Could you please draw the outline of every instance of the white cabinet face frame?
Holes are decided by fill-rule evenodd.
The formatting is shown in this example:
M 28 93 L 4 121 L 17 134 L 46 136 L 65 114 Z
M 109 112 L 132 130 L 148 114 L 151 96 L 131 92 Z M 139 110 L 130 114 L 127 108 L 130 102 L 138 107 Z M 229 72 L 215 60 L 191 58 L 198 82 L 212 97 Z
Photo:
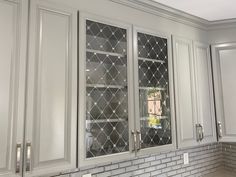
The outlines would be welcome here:
M 196 87 L 196 91 L 197 111 L 198 123 L 202 125 L 203 127 L 204 139 L 199 143 L 204 144 L 209 143 L 216 142 L 216 130 L 214 105 L 213 90 L 213 85 L 212 78 L 210 52 L 209 45 L 203 43 L 197 42 L 193 42 L 194 50 L 194 64 Z
M 212 60 L 213 70 L 214 88 L 215 96 L 216 112 L 217 126 L 220 121 L 222 129 L 222 137 L 219 137 L 219 142 L 236 142 L 235 115 L 236 114 L 235 109 L 235 96 L 234 92 L 236 87 L 235 75 L 236 59 L 235 60 L 236 52 L 236 43 L 226 43 L 220 44 L 212 45 L 211 50 L 212 48 Z M 220 131 L 218 126 L 218 136 Z
M 194 69 L 193 54 L 193 50 L 192 41 L 179 37 L 173 36 L 173 55 L 175 87 L 175 101 L 177 128 L 177 133 L 178 147 L 180 148 L 198 145 L 199 144 L 196 140 L 196 128 L 195 126 L 198 122 L 197 117 L 195 88 Z
M 77 21 L 77 10 L 66 6 L 39 0 L 32 0 L 30 3 L 30 20 L 29 39 L 28 78 L 26 118 L 25 149 L 24 176 L 38 176 L 59 173 L 71 169 L 76 168 L 76 161 L 77 111 Z M 29 149 L 31 157 L 27 159 Z M 30 169 L 28 167 L 30 161 Z
M 133 93 L 133 72 L 132 49 L 132 26 L 128 24 L 122 22 L 118 22 L 115 20 L 109 19 L 86 13 L 81 12 L 79 15 L 79 86 L 78 91 L 79 101 L 78 108 L 79 112 L 78 117 L 79 121 L 78 138 L 78 145 L 79 143 L 78 152 L 79 166 L 85 166 L 100 163 L 111 162 L 114 160 L 131 158 L 135 156 L 135 153 L 132 153 L 133 147 L 132 137 L 131 132 L 134 128 L 134 107 L 133 98 L 134 94 Z M 121 28 L 126 30 L 127 38 L 127 77 L 128 83 L 127 81 L 128 87 L 128 126 L 129 150 L 125 152 L 111 154 L 109 155 L 105 155 L 94 157 L 87 158 L 86 151 L 86 84 L 87 86 L 86 79 L 86 45 L 87 47 L 86 40 L 86 24 L 87 20 L 99 23 L 116 27 Z
M 9 177 L 13 177 L 22 176 L 23 144 L 24 125 L 25 93 L 25 84 L 26 62 L 27 40 L 27 36 L 28 2 L 23 0 L 0 0 L 0 25 L 1 27 L 0 32 L 1 36 L 0 47 L 0 83 L 1 81 L 0 90 L 0 118 L 0 176 Z M 19 144 L 21 148 L 19 150 L 19 170 L 16 175 L 16 152 L 17 144 Z
M 168 69 L 168 89 L 167 93 L 169 94 L 170 103 L 169 104 L 170 107 L 167 109 L 170 109 L 169 113 L 171 125 L 170 124 L 171 138 L 171 144 L 151 146 L 153 147 L 142 148 L 142 143 L 140 143 L 141 150 L 138 150 L 138 155 L 150 154 L 151 153 L 163 152 L 175 149 L 176 147 L 176 135 L 175 126 L 176 128 L 175 121 L 175 113 L 173 83 L 173 70 L 171 48 L 171 35 L 160 32 L 158 32 L 154 30 L 149 30 L 142 28 L 134 26 L 133 31 L 133 42 L 134 48 L 133 46 L 134 54 L 134 76 L 135 104 L 135 129 L 141 133 L 140 136 L 142 136 L 141 125 L 141 121 L 147 121 L 140 118 L 140 112 L 139 83 L 139 61 L 141 61 L 151 63 L 155 62 L 155 66 L 162 67 L 160 66 L 164 63 L 157 61 L 152 61 L 152 59 L 147 58 L 149 59 L 144 58 L 140 60 L 139 60 L 138 39 L 138 34 L 146 35 L 150 37 L 150 39 L 158 38 L 161 40 L 166 40 L 167 50 L 168 65 L 166 69 Z M 141 139 L 139 141 L 143 142 L 142 141 L 142 137 L 136 137 Z

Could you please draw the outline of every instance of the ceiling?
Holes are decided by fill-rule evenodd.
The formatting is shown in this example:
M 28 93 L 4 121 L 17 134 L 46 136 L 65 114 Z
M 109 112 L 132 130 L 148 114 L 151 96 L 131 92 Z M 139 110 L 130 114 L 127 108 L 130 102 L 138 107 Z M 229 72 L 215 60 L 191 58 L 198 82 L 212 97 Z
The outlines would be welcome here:
M 209 21 L 213 21 L 229 19 L 236 18 L 236 0 L 152 0 L 157 2 L 173 8 L 179 10 L 183 11 L 187 13 L 204 19 Z

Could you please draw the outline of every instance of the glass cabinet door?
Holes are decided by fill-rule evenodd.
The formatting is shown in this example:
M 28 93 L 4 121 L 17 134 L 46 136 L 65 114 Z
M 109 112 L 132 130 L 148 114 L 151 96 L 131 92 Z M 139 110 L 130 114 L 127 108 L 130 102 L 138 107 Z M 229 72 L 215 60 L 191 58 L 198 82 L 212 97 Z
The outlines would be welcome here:
M 160 37 L 147 34 L 139 32 L 137 32 L 136 41 L 137 39 L 137 58 L 136 56 L 138 66 L 137 70 L 138 76 L 137 80 L 138 84 L 139 104 L 138 109 L 139 117 L 140 137 L 139 145 L 141 149 L 165 145 L 172 144 L 171 116 L 170 103 L 169 85 L 168 62 L 168 52 L 167 39 Z
M 89 20 L 86 20 L 86 89 L 86 132 L 85 137 L 86 145 L 86 158 L 90 158 L 107 155 L 129 151 L 129 143 L 128 110 L 128 99 L 127 64 L 127 30 L 117 27 Z

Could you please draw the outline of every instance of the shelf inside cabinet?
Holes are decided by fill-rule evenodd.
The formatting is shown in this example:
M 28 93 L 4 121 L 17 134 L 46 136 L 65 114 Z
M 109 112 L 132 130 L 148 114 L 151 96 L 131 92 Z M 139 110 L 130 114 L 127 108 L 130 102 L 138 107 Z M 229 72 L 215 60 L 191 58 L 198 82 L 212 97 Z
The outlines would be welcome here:
M 139 60 L 147 61 L 155 63 L 161 63 L 162 64 L 166 62 L 162 60 L 160 60 L 149 58 L 138 57 Z
M 91 49 L 86 49 L 86 52 L 88 52 L 96 54 L 96 53 L 100 54 L 113 56 L 122 58 L 126 56 L 124 54 L 109 52 L 103 51 Z
M 156 90 L 161 90 L 163 91 L 168 90 L 166 88 L 162 87 L 139 87 L 140 90 L 153 90 L 151 89 Z
M 86 120 L 86 123 L 100 123 L 115 122 L 123 122 L 127 121 L 127 119 L 123 119 L 119 118 L 121 119 L 104 119 L 90 120 Z
M 169 117 L 167 116 L 155 116 L 159 119 L 167 119 Z M 140 120 L 144 121 L 149 119 L 149 117 L 141 117 Z
M 117 85 L 113 85 L 99 84 L 87 84 L 87 86 L 86 84 L 87 88 L 100 88 L 107 89 L 105 88 L 118 89 L 126 89 L 127 87 L 128 86 Z

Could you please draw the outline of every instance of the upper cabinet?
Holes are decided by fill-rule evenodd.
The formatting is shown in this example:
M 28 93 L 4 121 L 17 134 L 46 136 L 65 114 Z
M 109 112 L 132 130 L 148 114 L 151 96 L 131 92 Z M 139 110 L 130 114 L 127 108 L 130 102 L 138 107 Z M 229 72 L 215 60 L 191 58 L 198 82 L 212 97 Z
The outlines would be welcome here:
M 73 9 L 53 3 L 46 2 L 42 0 L 32 0 L 30 8 L 29 48 L 28 73 L 28 79 L 26 107 L 26 121 L 24 171 L 26 176 L 39 176 L 47 174 L 54 174 L 69 169 L 76 168 L 76 158 L 77 114 L 77 30 L 77 11 Z
M 80 36 L 79 40 L 80 44 L 79 71 L 79 139 L 79 166 L 94 164 L 98 162 L 107 162 L 111 161 L 119 156 L 119 159 L 130 158 L 138 154 L 157 152 L 175 147 L 173 91 L 171 68 L 172 61 L 171 60 L 170 36 L 166 36 L 135 28 L 132 35 L 132 25 L 116 22 L 86 14 L 80 13 Z M 134 53 L 134 58 L 131 54 Z
M 216 139 L 213 98 L 211 65 L 208 45 L 176 37 L 173 38 L 173 62 L 172 55 L 171 35 L 151 30 L 141 28 L 125 23 L 85 13 L 78 13 L 80 2 L 74 1 L 52 0 L 0 0 L 0 129 L 0 176 L 9 177 L 29 177 L 57 175 L 70 172 L 78 167 L 134 158 L 138 155 L 168 151 L 176 148 L 176 127 L 179 147 L 183 147 L 213 142 L 217 140 Z M 236 85 L 232 80 L 236 73 L 233 68 L 236 64 L 233 58 L 236 52 L 236 44 L 214 46 L 214 73 L 217 110 L 221 140 L 232 140 L 236 135 L 233 116 L 234 96 L 231 92 L 236 89 Z
M 0 64 L 0 176 L 9 177 L 16 177 L 22 175 L 23 145 L 24 123 L 24 108 L 25 79 L 26 59 L 27 28 L 27 22 L 28 14 L 27 12 L 28 6 L 27 2 L 23 3 L 17 0 L 0 0 Z
M 209 45 L 203 43 L 195 42 L 193 43 L 194 49 L 194 67 L 195 75 L 196 91 L 197 111 L 198 123 L 202 126 L 203 130 L 203 136 L 201 142 L 201 144 L 216 142 L 216 131 L 215 116 L 214 101 L 213 88 L 212 73 L 211 62 L 210 53 L 210 49 Z
M 200 144 L 210 143 L 216 141 L 214 107 L 211 73 L 211 66 L 210 61 L 209 46 L 207 45 L 178 37 L 173 37 L 173 45 L 174 67 L 175 84 L 176 106 L 177 125 L 178 147 L 186 147 Z
M 168 150 L 175 147 L 175 121 L 173 101 L 173 88 L 171 48 L 171 37 L 167 35 L 134 27 L 134 70 L 135 92 L 135 101 L 136 105 L 135 109 L 135 113 L 137 137 L 137 145 L 138 143 L 137 151 L 142 154 L 148 152 L 157 152 L 161 150 Z
M 236 97 L 234 93 L 236 89 L 236 82 L 235 78 L 236 74 L 236 62 L 235 58 L 236 54 L 236 43 L 226 43 L 224 44 L 212 45 L 212 56 L 213 70 L 214 82 L 215 96 L 217 119 L 218 131 L 219 141 L 224 142 L 236 142 L 236 131 L 235 127 L 236 121 L 235 117 L 236 113 L 235 105 L 236 101 Z
M 133 143 L 131 140 L 131 132 L 134 128 L 133 119 L 133 96 L 132 92 L 133 88 L 132 77 L 132 63 L 131 26 L 120 23 L 116 23 L 100 18 L 98 19 L 90 15 L 80 14 L 80 33 L 79 82 L 79 134 L 79 152 L 80 166 L 95 163 L 99 161 L 111 161 L 119 156 L 119 159 L 135 156 L 131 154 L 133 147 Z
M 178 147 L 184 147 L 191 146 L 199 144 L 196 139 L 196 129 L 195 127 L 198 122 L 197 118 L 196 109 L 196 101 L 195 90 L 193 58 L 193 50 L 192 41 L 186 39 L 174 37 L 173 40 L 173 54 L 174 66 L 175 88 L 176 109 L 177 131 Z
M 28 0 L 0 0 L 0 35 L 1 39 L 0 44 L 0 116 L 0 176 L 8 177 L 27 176 L 42 176 L 52 174 L 58 174 L 67 170 L 76 168 L 77 143 L 76 139 L 77 133 L 77 10 L 61 5 L 42 0 L 31 0 L 28 8 Z M 30 26 L 28 32 L 28 18 Z

